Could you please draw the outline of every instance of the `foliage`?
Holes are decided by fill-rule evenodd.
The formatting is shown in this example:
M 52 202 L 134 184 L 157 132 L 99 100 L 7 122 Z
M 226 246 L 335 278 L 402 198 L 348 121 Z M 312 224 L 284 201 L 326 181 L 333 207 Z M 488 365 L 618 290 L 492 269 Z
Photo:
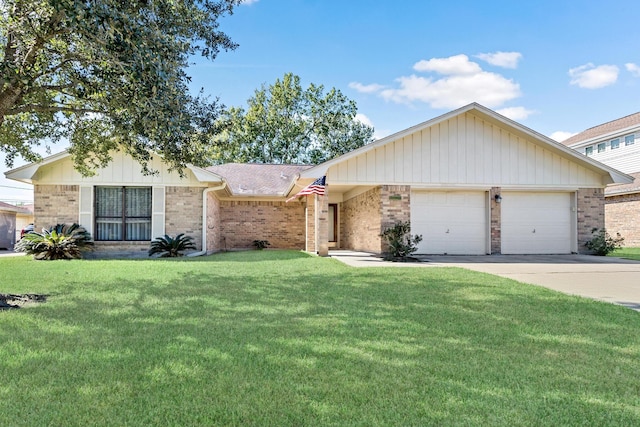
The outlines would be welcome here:
M 48 229 L 43 229 L 41 233 L 33 232 L 25 234 L 22 238 L 15 246 L 15 252 L 24 252 L 33 256 L 35 260 L 82 259 L 82 251 L 92 250 L 94 244 L 88 231 L 78 224 L 75 223 L 71 225 L 58 224 Z
M 388 246 L 388 251 L 385 255 L 385 259 L 394 261 L 401 260 L 405 260 L 418 250 L 417 244 L 423 240 L 421 235 L 412 236 L 411 233 L 410 221 L 403 222 L 399 221 L 394 225 L 384 230 L 381 235 L 387 244 Z
M 178 257 L 183 256 L 183 251 L 191 249 L 196 249 L 196 247 L 191 236 L 185 236 L 184 233 L 180 233 L 174 239 L 168 235 L 165 235 L 161 237 L 158 237 L 151 242 L 151 246 L 148 252 L 149 257 L 155 254 L 160 254 L 161 257 Z
M 198 54 L 213 60 L 221 50 L 235 49 L 236 45 L 218 27 L 218 17 L 231 13 L 240 0 L 184 0 L 125 1 L 115 0 L 88 1 L 76 0 L 5 0 L 0 3 L 0 149 L 6 152 L 7 166 L 12 166 L 16 155 L 32 162 L 39 159 L 33 148 L 44 140 L 55 142 L 65 137 L 71 144 L 70 151 L 77 169 L 85 175 L 110 162 L 110 150 L 120 149 L 135 157 L 147 172 L 151 151 L 161 154 L 164 160 L 179 170 L 189 163 L 202 165 L 205 136 L 215 131 L 213 124 L 220 113 L 221 106 L 201 96 L 194 97 L 188 94 L 189 78 L 185 72 L 190 57 Z
M 253 246 L 258 250 L 262 250 L 266 248 L 266 247 L 271 245 L 270 244 L 267 240 L 254 240 L 253 242 Z
M 596 255 L 605 256 L 611 252 L 622 247 L 624 239 L 619 233 L 616 233 L 616 237 L 612 237 L 605 229 L 592 228 L 592 238 L 584 245 Z
M 324 86 L 311 84 L 305 91 L 302 87 L 299 76 L 288 73 L 268 87 L 264 85 L 248 101 L 248 111 L 241 108 L 231 108 L 224 115 L 219 124 L 224 131 L 214 139 L 213 162 L 247 162 L 289 164 L 318 164 L 364 145 L 372 140 L 373 129 L 356 119 L 357 105 L 334 87 L 324 94 Z
M 640 425 L 638 378 L 640 370 L 640 315 L 627 308 L 577 297 L 491 275 L 458 268 L 351 268 L 331 259 L 316 257 L 297 251 L 244 251 L 194 258 L 155 260 L 94 260 L 90 262 L 54 263 L 33 262 L 29 257 L 0 257 L 3 293 L 23 294 L 31 292 L 50 295 L 45 303 L 0 315 L 0 376 L 3 380 L 0 419 L 11 425 L 47 426 L 202 425 L 343 426 L 356 425 L 379 426 L 627 426 Z

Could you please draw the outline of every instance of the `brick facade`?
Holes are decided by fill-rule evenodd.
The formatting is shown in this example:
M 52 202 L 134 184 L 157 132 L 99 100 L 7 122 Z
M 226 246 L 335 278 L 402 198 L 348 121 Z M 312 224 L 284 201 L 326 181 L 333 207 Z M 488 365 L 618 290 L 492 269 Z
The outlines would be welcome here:
M 79 186 L 75 185 L 34 185 L 34 225 L 36 230 L 40 230 L 58 224 L 70 224 L 79 222 Z
M 220 217 L 220 200 L 211 192 L 207 194 L 207 203 L 206 226 L 206 237 L 207 241 L 206 248 L 207 253 L 211 253 L 220 251 L 224 248 L 221 245 L 221 227 L 219 219 Z
M 253 248 L 253 240 L 268 240 L 271 244 L 268 248 L 289 249 L 296 249 L 301 250 L 305 248 L 305 214 L 304 205 L 298 202 L 293 203 L 258 201 L 220 201 L 218 223 L 220 230 L 220 250 L 244 249 Z
M 633 193 L 624 195 L 610 196 L 605 199 L 605 226 L 607 231 L 614 237 L 618 232 L 625 239 L 623 245 L 627 247 L 640 247 L 640 193 Z
M 578 190 L 577 195 L 577 215 L 578 253 L 586 253 L 588 252 L 585 246 L 586 242 L 592 238 L 592 230 L 595 228 L 601 229 L 605 227 L 604 190 L 599 188 L 583 188 Z
M 501 248 L 501 203 L 496 202 L 496 195 L 500 195 L 501 191 L 501 187 L 492 187 L 489 193 L 490 201 L 490 254 L 500 254 L 502 249 Z
M 203 201 L 202 194 L 204 189 L 201 187 L 177 187 L 173 186 L 165 188 L 165 234 L 172 236 L 182 233 L 193 238 L 196 246 L 200 251 L 202 247 L 202 223 Z M 152 235 L 152 239 L 158 237 Z
M 376 187 L 343 202 L 341 212 L 343 228 L 341 231 L 341 248 L 378 253 L 382 252 L 380 235 L 381 231 L 382 215 L 380 200 L 381 200 L 381 187 Z

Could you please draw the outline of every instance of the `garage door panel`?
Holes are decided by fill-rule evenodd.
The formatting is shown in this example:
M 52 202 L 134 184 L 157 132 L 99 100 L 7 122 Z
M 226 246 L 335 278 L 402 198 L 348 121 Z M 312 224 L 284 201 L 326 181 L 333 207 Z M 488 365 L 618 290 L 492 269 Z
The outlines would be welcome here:
M 535 193 L 517 192 L 511 193 L 503 192 L 501 211 L 501 237 L 502 243 L 501 253 L 506 254 L 555 254 L 570 253 L 572 245 L 571 236 L 572 217 L 570 193 Z
M 412 234 L 422 234 L 423 240 L 418 247 L 418 253 L 431 254 L 486 254 L 486 197 L 484 192 L 413 192 L 411 198 L 411 214 Z

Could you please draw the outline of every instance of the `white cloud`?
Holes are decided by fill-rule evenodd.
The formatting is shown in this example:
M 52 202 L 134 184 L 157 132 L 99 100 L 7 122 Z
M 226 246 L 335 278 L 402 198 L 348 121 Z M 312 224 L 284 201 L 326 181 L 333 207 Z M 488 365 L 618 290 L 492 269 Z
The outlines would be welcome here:
M 505 68 L 514 69 L 518 67 L 518 61 L 522 58 L 522 54 L 518 52 L 503 52 L 500 51 L 492 53 L 479 53 L 476 57 L 487 62 L 492 65 L 501 67 Z
M 519 106 L 520 107 L 509 107 L 498 110 L 496 112 L 513 120 L 523 120 L 527 118 L 533 114 L 537 111 L 527 109 L 527 108 Z
M 351 82 L 348 86 L 353 89 L 354 89 L 359 92 L 364 93 L 372 93 L 377 92 L 383 89 L 384 85 L 374 84 L 365 85 L 359 82 Z
M 363 114 L 359 113 L 357 113 L 355 117 L 355 120 L 358 121 L 363 124 L 368 126 L 373 127 L 373 123 L 370 119 L 370 118 Z
M 555 141 L 561 142 L 567 139 L 576 134 L 576 133 L 569 132 L 563 131 L 557 131 L 548 136 Z
M 491 108 L 498 106 L 521 95 L 519 85 L 511 80 L 507 79 L 500 75 L 483 71 L 474 74 L 450 76 L 435 80 L 414 75 L 397 78 L 400 87 L 396 89 L 387 89 L 380 92 L 381 96 L 385 99 L 400 103 L 410 103 L 414 101 L 419 101 L 427 103 L 433 108 L 446 109 L 457 108 L 472 102 L 477 102 Z
M 588 63 L 578 67 L 570 69 L 568 73 L 571 78 L 570 84 L 579 86 L 580 88 L 595 89 L 605 87 L 614 84 L 617 80 L 619 70 L 617 66 L 613 65 L 601 65 L 596 67 L 593 63 Z
M 241 4 L 246 5 L 250 5 L 258 2 L 260 0 L 242 0 Z
M 482 71 L 480 67 L 477 63 L 469 61 L 469 59 L 464 53 L 446 58 L 434 58 L 427 60 L 422 60 L 413 65 L 413 69 L 419 72 L 427 72 L 431 71 L 445 75 L 463 75 L 476 74 Z
M 363 114 L 359 113 L 357 113 L 355 117 L 355 120 L 360 122 L 361 123 L 374 128 L 374 133 L 373 137 L 375 140 L 380 139 L 390 134 L 390 130 L 380 130 L 376 128 L 375 127 L 373 123 L 369 117 Z
M 634 77 L 640 77 L 640 66 L 637 65 L 633 63 L 627 63 L 626 62 L 625 67 Z

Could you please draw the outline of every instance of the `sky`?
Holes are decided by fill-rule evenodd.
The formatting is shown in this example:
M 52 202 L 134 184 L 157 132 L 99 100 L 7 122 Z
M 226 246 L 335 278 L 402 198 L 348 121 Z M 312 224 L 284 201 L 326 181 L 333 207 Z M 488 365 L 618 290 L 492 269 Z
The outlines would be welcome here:
M 473 102 L 478 102 L 540 133 L 559 140 L 596 125 L 640 111 L 640 2 L 631 0 L 478 1 L 468 0 L 429 1 L 421 0 L 387 1 L 363 0 L 249 0 L 220 20 L 220 29 L 240 45 L 236 50 L 220 53 L 213 62 L 196 57 L 188 70 L 194 94 L 201 89 L 227 106 L 246 106 L 248 100 L 262 84 L 271 84 L 288 72 L 298 75 L 304 88 L 312 83 L 339 90 L 358 105 L 358 120 L 375 127 L 375 138 L 384 137 Z M 32 193 L 27 185 L 7 180 L 0 173 L 0 200 L 32 200 Z M 54 154 L 66 147 L 53 147 Z

